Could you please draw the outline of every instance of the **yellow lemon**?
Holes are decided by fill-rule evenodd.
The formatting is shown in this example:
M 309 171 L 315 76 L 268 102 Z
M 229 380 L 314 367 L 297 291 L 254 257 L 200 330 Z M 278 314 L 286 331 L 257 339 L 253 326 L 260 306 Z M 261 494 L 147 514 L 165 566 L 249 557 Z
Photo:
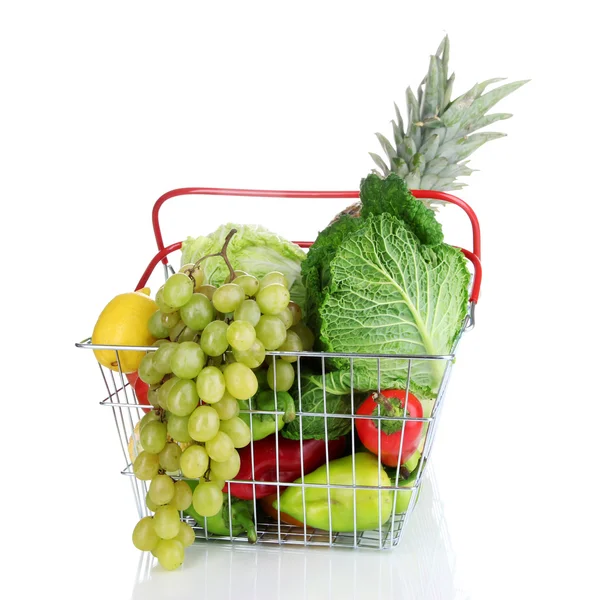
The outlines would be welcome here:
M 158 307 L 154 300 L 149 297 L 149 289 L 145 288 L 137 292 L 130 292 L 121 294 L 112 299 L 106 306 L 101 313 L 94 328 L 91 340 L 93 344 L 125 346 L 150 346 L 156 341 L 148 329 L 148 320 Z M 123 374 L 136 371 L 145 352 L 141 351 L 118 351 Z M 118 363 L 115 350 L 95 349 L 94 353 L 99 363 L 113 370 L 118 372 Z

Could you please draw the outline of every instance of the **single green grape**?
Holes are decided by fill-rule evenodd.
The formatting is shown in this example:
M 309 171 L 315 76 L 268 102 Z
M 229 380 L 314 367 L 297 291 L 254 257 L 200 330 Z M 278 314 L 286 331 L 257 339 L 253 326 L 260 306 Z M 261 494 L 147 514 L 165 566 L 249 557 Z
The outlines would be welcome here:
M 138 369 L 138 375 L 141 380 L 149 385 L 159 383 L 163 377 L 163 373 L 160 373 L 154 366 L 154 356 L 155 352 L 147 352 L 141 360 Z
M 154 407 L 159 407 L 159 402 L 158 398 L 159 390 L 162 384 L 160 383 L 156 384 L 150 385 L 147 391 L 147 399 L 150 404 Z
M 223 494 L 220 487 L 218 487 L 218 483 L 210 481 L 211 482 L 203 482 L 197 485 L 193 493 L 192 504 L 194 509 L 200 516 L 207 517 L 214 516 L 220 512 L 223 504 Z
M 279 283 L 272 283 L 264 287 L 261 287 L 255 298 L 260 309 L 263 314 L 272 315 L 276 315 L 288 306 L 290 295 L 288 289 L 283 285 Z
M 215 309 L 222 313 L 229 313 L 235 311 L 245 299 L 245 293 L 243 288 L 235 283 L 228 283 L 221 286 L 215 290 L 212 301 Z
M 160 311 L 165 314 L 173 313 L 177 311 L 177 308 L 169 305 L 164 299 L 163 293 L 164 289 L 164 285 L 162 285 L 156 293 L 155 297 L 155 301 Z
M 180 468 L 180 457 L 182 453 L 182 450 L 178 444 L 174 442 L 167 442 L 165 446 L 159 454 L 159 462 L 161 467 L 168 472 L 177 472 Z
M 169 336 L 171 330 L 178 324 L 180 323 L 181 319 L 178 309 L 176 312 L 168 313 L 162 313 L 162 321 L 164 325 L 167 328 Z
M 269 366 L 267 373 L 267 379 L 269 387 L 273 390 L 280 391 L 287 391 L 291 388 L 294 381 L 295 375 L 294 367 L 291 363 L 277 360 Z
M 245 421 L 239 417 L 235 417 L 220 423 L 220 431 L 226 434 L 232 441 L 234 448 L 241 448 L 247 446 L 251 440 L 251 430 Z M 216 458 L 215 460 L 221 460 Z
M 155 512 L 155 510 L 157 510 L 158 505 L 157 505 L 150 499 L 149 494 L 150 493 L 146 493 L 145 501 L 147 508 L 153 512 Z
M 197 393 L 195 382 L 190 379 L 180 379 L 169 391 L 167 403 L 169 412 L 176 416 L 183 417 L 190 415 L 197 406 L 199 402 L 199 397 Z
M 193 263 L 188 263 L 184 265 L 179 269 L 179 273 L 184 273 L 191 278 L 194 282 L 194 287 L 195 291 L 203 284 L 205 276 L 204 272 L 201 265 L 196 265 Z
M 144 450 L 153 454 L 158 454 L 165 446 L 167 438 L 167 427 L 165 423 L 157 420 L 153 420 L 146 424 L 140 431 L 140 442 Z
M 178 569 L 184 561 L 184 548 L 182 543 L 176 539 L 161 539 L 154 549 L 153 554 L 157 559 L 159 564 L 166 570 L 171 571 Z
M 179 532 L 175 538 L 172 539 L 179 541 L 185 548 L 190 546 L 194 543 L 195 539 L 195 533 L 192 527 L 188 523 L 182 522 L 179 531 Z M 191 495 L 188 506 L 190 506 L 192 498 L 192 492 Z
M 169 333 L 168 329 L 163 322 L 162 317 L 166 315 L 159 310 L 155 311 L 148 321 L 148 329 L 152 336 L 158 339 L 163 338 L 167 338 Z
M 301 321 L 301 322 L 296 325 L 293 325 L 290 329 L 290 331 L 293 331 L 298 334 L 301 339 L 304 350 L 308 351 L 312 350 L 314 345 L 315 337 L 312 331 Z
M 178 342 L 194 342 L 198 340 L 200 336 L 199 331 L 190 328 L 190 327 L 186 326 L 178 336 L 177 339 Z
M 147 481 L 153 479 L 158 474 L 159 466 L 159 458 L 157 454 L 151 453 L 146 450 L 142 450 L 136 458 L 133 464 L 133 472 L 138 479 Z
M 234 284 L 238 285 L 243 289 L 246 296 L 254 296 L 258 291 L 260 286 L 259 281 L 256 277 L 249 275 L 242 275 L 234 278 Z
M 284 287 L 289 288 L 289 283 L 285 275 L 278 271 L 273 271 L 263 276 L 260 281 L 260 289 L 274 283 L 283 285 Z
M 153 520 L 155 530 L 158 536 L 163 539 L 169 539 L 173 538 L 177 535 L 180 525 L 180 520 L 179 511 L 173 506 L 167 504 L 158 507 L 154 514 Z
M 241 304 L 234 312 L 234 321 L 248 321 L 254 328 L 257 324 L 261 316 L 261 311 L 256 301 L 252 299 L 246 299 Z
M 141 418 L 139 427 L 139 431 L 141 431 L 146 424 L 152 421 L 156 420 L 160 421 L 160 417 L 159 413 L 154 410 L 151 410 L 151 411 L 147 413 Z
M 217 288 L 214 286 L 210 284 L 203 284 L 195 291 L 204 295 L 211 301 L 212 301 L 214 292 Z
M 193 441 L 188 431 L 188 424 L 189 416 L 181 417 L 171 414 L 168 415 L 167 426 L 168 435 L 174 440 L 181 443 L 187 443 Z
M 292 325 L 294 326 L 299 324 L 302 318 L 302 310 L 300 306 L 295 302 L 291 300 L 288 304 L 288 308 L 293 316 L 293 321 Z
M 225 391 L 225 381 L 224 376 L 218 367 L 212 366 L 207 366 L 198 375 L 196 379 L 196 390 L 200 399 L 209 404 L 216 403 L 220 401 Z
M 241 460 L 238 452 L 235 448 L 230 457 L 225 461 L 217 461 L 212 459 L 210 462 L 210 477 L 223 481 L 230 480 L 237 476 L 240 470 Z
M 227 330 L 227 341 L 234 350 L 244 351 L 249 349 L 253 344 L 256 338 L 255 330 L 252 324 L 247 321 L 239 320 L 231 323 Z
M 175 491 L 173 479 L 169 476 L 164 474 L 159 474 L 151 480 L 148 493 L 151 500 L 158 506 L 164 505 L 170 503 L 174 496 Z
M 246 271 L 242 270 L 234 270 L 234 274 L 235 278 L 241 277 L 242 276 L 249 275 Z M 230 283 L 231 279 L 231 278 L 229 271 L 224 281 L 224 283 Z
M 174 483 L 174 494 L 170 504 L 180 511 L 183 511 L 189 508 L 192 502 L 192 491 L 188 483 L 183 480 L 179 480 Z
M 226 390 L 220 400 L 212 405 L 218 414 L 221 421 L 227 420 L 237 416 L 240 411 L 240 407 L 236 398 L 235 398 Z
M 156 547 L 159 541 L 159 537 L 155 531 L 152 517 L 147 516 L 142 518 L 136 525 L 132 534 L 132 540 L 134 545 L 138 550 L 145 551 L 151 551 Z
M 238 362 L 227 365 L 224 371 L 224 376 L 226 388 L 232 396 L 240 400 L 247 400 L 257 392 L 258 386 L 258 382 L 255 373 L 246 365 Z
M 209 457 L 204 445 L 193 444 L 185 449 L 182 453 L 180 459 L 180 467 L 182 472 L 185 477 L 193 479 L 200 477 L 204 475 L 209 465 Z
M 216 434 L 214 437 L 205 443 L 205 448 L 211 460 L 225 461 L 229 459 L 233 453 L 234 447 L 232 440 L 227 434 L 220 430 Z
M 266 352 L 264 345 L 259 339 L 255 339 L 255 340 L 251 347 L 245 351 L 233 350 L 233 355 L 237 362 L 244 364 L 252 369 L 259 367 L 263 362 L 265 360 Z
M 294 331 L 288 330 L 286 338 L 282 345 L 281 344 L 277 350 L 287 352 L 299 352 L 303 350 L 302 342 L 300 336 Z M 280 358 L 284 361 L 292 363 L 298 360 L 298 356 L 285 356 Z
M 170 329 L 169 334 L 169 339 L 173 342 L 177 342 L 185 329 L 186 329 L 186 326 L 182 320 L 178 320 L 180 321 Z
M 161 373 L 166 374 L 172 373 L 170 362 L 172 356 L 179 345 L 167 340 L 166 343 L 161 344 L 157 351 L 154 353 L 153 364 L 154 369 Z
M 194 291 L 194 286 L 193 282 L 186 274 L 180 273 L 176 273 L 168 278 L 163 289 L 163 298 L 165 303 L 172 307 L 179 308 L 185 305 L 191 297 Z
M 209 356 L 215 357 L 224 354 L 228 347 L 227 334 L 228 325 L 224 321 L 216 320 L 207 325 L 201 334 L 200 345 L 203 351 Z
M 284 324 L 278 317 L 271 315 L 263 315 L 260 319 L 255 329 L 257 337 L 263 344 L 266 350 L 276 350 L 284 341 L 286 337 L 286 329 Z
M 158 402 L 159 406 L 165 410 L 168 410 L 168 402 L 167 404 L 169 394 L 172 388 L 176 383 L 180 381 L 179 377 L 172 376 L 161 385 L 158 390 Z
M 206 442 L 214 437 L 218 433 L 220 421 L 217 411 L 213 407 L 206 405 L 200 405 L 193 411 L 189 417 L 188 426 L 189 435 L 195 440 L 201 442 Z
M 191 298 L 180 310 L 180 314 L 181 318 L 186 325 L 194 330 L 201 331 L 215 318 L 215 311 L 211 301 L 203 293 L 194 293 Z
M 288 307 L 286 307 L 280 312 L 276 315 L 284 324 L 287 331 L 293 324 L 293 317 L 292 313 Z
M 200 372 L 203 368 L 206 362 L 206 356 L 199 344 L 191 341 L 185 341 L 178 344 L 171 356 L 170 367 L 175 375 L 182 379 L 194 379 Z

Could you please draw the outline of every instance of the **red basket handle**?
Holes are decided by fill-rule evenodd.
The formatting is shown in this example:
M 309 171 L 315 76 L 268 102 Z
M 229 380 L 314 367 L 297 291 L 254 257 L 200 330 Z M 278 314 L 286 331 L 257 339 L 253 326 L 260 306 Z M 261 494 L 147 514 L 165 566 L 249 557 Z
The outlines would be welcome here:
M 152 212 L 152 223 L 159 252 L 154 258 L 143 275 L 136 289 L 144 287 L 155 266 L 161 261 L 164 265 L 168 265 L 167 255 L 182 247 L 181 241 L 165 248 L 159 221 L 159 212 L 162 205 L 171 198 L 186 195 L 205 195 L 259 197 L 295 198 L 310 199 L 358 199 L 360 195 L 358 191 L 306 191 L 209 188 L 190 187 L 174 189 L 164 194 L 155 202 Z M 413 195 L 418 198 L 438 200 L 456 205 L 465 211 L 471 223 L 473 238 L 473 252 L 461 249 L 467 258 L 472 262 L 474 269 L 474 276 L 470 299 L 474 303 L 478 302 L 482 273 L 480 260 L 481 252 L 481 239 L 479 222 L 474 211 L 466 202 L 455 196 L 444 192 L 431 190 L 412 190 Z M 312 242 L 299 241 L 294 243 L 302 247 L 311 247 Z

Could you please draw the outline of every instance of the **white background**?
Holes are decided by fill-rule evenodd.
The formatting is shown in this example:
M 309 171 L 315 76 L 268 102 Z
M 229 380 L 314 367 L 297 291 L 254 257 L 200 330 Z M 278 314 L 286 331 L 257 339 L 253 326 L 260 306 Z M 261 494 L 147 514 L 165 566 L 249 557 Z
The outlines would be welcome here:
M 3 598 L 29 597 L 33 592 L 66 598 L 402 598 L 409 599 L 594 598 L 595 520 L 595 274 L 595 87 L 591 24 L 582 2 L 344 2 L 104 2 L 4 2 L 0 11 L 0 151 L 3 346 L 1 533 Z M 98 406 L 103 388 L 93 357 L 73 345 L 89 335 L 101 309 L 115 295 L 132 288 L 155 251 L 150 218 L 152 204 L 164 191 L 185 186 L 309 189 L 354 189 L 373 166 L 368 151 L 380 152 L 374 132 L 389 134 L 394 100 L 403 108 L 405 87 L 417 87 L 440 40 L 449 33 L 456 95 L 491 77 L 533 80 L 494 108 L 515 116 L 492 127 L 509 135 L 476 151 L 470 166 L 478 169 L 460 195 L 474 207 L 482 224 L 484 280 L 476 329 L 463 340 L 433 452 L 432 478 L 400 549 L 383 555 L 346 552 L 193 548 L 182 571 L 168 574 L 145 563 L 129 541 L 136 515 L 110 410 Z M 206 233 L 225 221 L 258 222 L 292 239 L 312 238 L 345 203 L 174 201 L 163 210 L 166 243 Z M 449 242 L 470 247 L 466 221 L 446 210 L 441 215 Z

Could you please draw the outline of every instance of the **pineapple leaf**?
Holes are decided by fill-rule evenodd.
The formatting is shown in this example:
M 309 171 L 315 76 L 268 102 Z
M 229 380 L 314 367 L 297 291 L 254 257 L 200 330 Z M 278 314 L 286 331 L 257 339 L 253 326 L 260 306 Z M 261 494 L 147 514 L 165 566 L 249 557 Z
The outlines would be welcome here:
M 382 158 L 378 155 L 370 152 L 369 154 L 372 158 L 375 163 L 381 170 L 383 174 L 383 176 L 387 176 L 390 172 L 390 170 L 385 163 Z
M 522 80 L 503 85 L 495 89 L 488 92 L 474 101 L 471 106 L 465 117 L 465 123 L 474 122 L 484 116 L 488 110 L 494 106 L 497 102 L 513 92 L 529 81 L 527 80 Z
M 413 157 L 411 164 L 411 169 L 419 173 L 420 174 L 424 173 L 426 163 L 425 158 L 421 153 L 417 152 Z
M 404 177 L 404 180 L 409 189 L 419 189 L 421 177 L 419 171 L 412 171 Z
M 495 113 L 490 115 L 485 115 L 480 118 L 476 121 L 469 124 L 464 127 L 464 130 L 468 133 L 472 133 L 472 132 L 482 128 L 500 120 L 510 119 L 514 115 L 507 113 Z
M 504 78 L 493 78 L 476 85 L 464 94 L 453 101 L 447 108 L 442 117 L 444 124 L 449 127 L 457 124 L 461 122 L 474 101 L 478 99 L 483 93 L 487 86 L 502 80 Z
M 422 145 L 419 151 L 424 157 L 426 162 L 428 162 L 435 158 L 439 147 L 439 136 L 436 134 L 434 134 L 425 141 Z
M 438 53 L 437 56 L 442 59 L 443 75 L 443 79 L 448 80 L 450 45 L 449 41 L 448 36 L 445 36 L 443 42 L 444 42 L 443 47 L 441 46 L 443 55 Z M 444 103 L 446 100 L 444 97 Z M 452 74 L 452 79 L 454 76 Z
M 436 56 L 431 56 L 429 70 L 426 79 L 426 83 L 422 101 L 421 118 L 424 121 L 438 115 L 440 107 L 442 103 L 441 94 L 443 86 L 440 82 L 440 72 L 439 61 Z
M 453 73 L 447 81 L 446 86 L 444 93 L 443 103 L 441 107 L 442 113 L 447 107 L 451 101 L 451 97 L 453 86 L 455 79 L 455 74 Z
M 408 165 L 403 158 L 399 157 L 391 160 L 392 171 L 398 175 L 399 177 L 404 178 L 408 174 L 409 170 Z
M 405 160 L 410 164 L 412 160 L 417 151 L 417 148 L 413 140 L 410 136 L 404 138 Z
M 397 147 L 403 144 L 403 139 L 404 133 L 402 132 L 401 131 L 399 127 L 394 120 L 391 121 L 392 125 L 395 143 Z
M 383 149 L 387 155 L 389 159 L 396 158 L 397 154 L 395 149 L 386 137 L 379 133 L 375 134 L 379 141 Z
M 427 171 L 421 179 L 420 184 L 420 189 L 434 189 L 434 186 L 438 180 L 438 176 L 434 174 L 428 174 Z
M 469 161 L 465 161 L 458 164 L 449 165 L 440 172 L 438 174 L 440 178 L 450 178 L 455 179 L 460 176 L 469 175 L 476 171 L 466 166 Z
M 420 121 L 421 117 L 418 104 L 413 92 L 409 86 L 406 92 L 408 110 L 409 118 L 409 134 L 412 135 L 414 129 L 413 124 Z
M 396 103 L 394 103 L 394 104 L 397 120 L 398 125 L 401 135 L 402 139 L 405 135 L 404 125 L 402 117 L 398 107 Z
M 442 146 L 439 152 L 440 156 L 448 157 L 451 163 L 460 161 L 467 157 L 485 143 L 498 138 L 505 137 L 505 133 L 483 132 L 478 133 L 452 141 Z
M 440 156 L 433 159 L 427 163 L 425 174 L 430 175 L 438 174 L 444 169 L 448 166 L 448 159 Z

